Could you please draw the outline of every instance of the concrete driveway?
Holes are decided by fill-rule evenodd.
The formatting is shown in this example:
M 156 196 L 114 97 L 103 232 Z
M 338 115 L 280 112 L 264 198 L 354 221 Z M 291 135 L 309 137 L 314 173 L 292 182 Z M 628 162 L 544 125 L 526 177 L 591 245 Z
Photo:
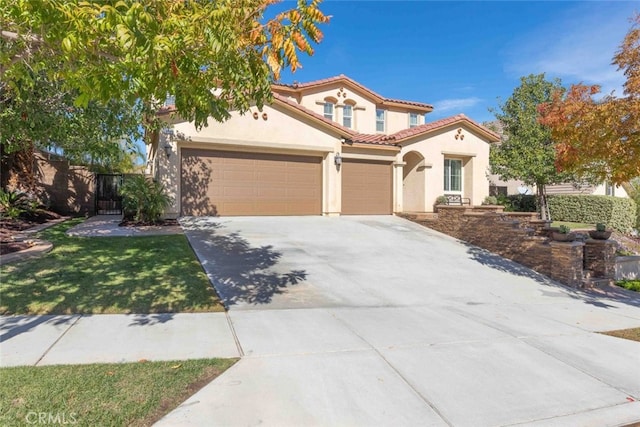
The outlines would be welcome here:
M 607 426 L 640 421 L 640 344 L 593 332 L 640 326 L 640 299 L 607 297 L 566 289 L 523 267 L 397 217 L 379 217 L 342 217 L 184 218 L 181 223 L 207 273 L 228 306 L 231 322 L 245 356 L 240 362 L 163 419 L 158 425 L 396 425 L 506 426 L 511 425 Z

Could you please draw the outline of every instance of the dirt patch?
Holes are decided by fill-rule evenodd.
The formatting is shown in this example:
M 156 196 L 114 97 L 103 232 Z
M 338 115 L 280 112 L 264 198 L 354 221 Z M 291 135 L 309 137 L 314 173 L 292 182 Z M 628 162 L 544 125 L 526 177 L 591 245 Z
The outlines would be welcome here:
M 640 237 L 636 237 L 624 235 L 616 232 L 612 235 L 612 239 L 618 243 L 618 251 L 628 255 L 636 254 L 636 255 L 640 254 Z
M 28 214 L 24 214 L 20 217 L 15 219 L 5 218 L 0 218 L 0 254 L 2 255 L 27 249 L 33 246 L 32 242 L 22 240 L 18 238 L 24 231 L 38 225 L 62 218 L 59 214 L 49 211 L 39 209 L 39 210 Z
M 16 252 L 27 249 L 35 245 L 31 242 L 0 242 L 0 255 L 4 255 L 10 253 Z

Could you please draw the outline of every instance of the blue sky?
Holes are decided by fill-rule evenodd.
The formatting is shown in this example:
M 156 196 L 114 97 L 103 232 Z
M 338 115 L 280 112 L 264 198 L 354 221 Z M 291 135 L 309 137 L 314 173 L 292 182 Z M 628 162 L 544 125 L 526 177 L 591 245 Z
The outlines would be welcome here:
M 528 74 L 545 72 L 548 78 L 560 77 L 565 85 L 581 82 L 601 85 L 606 92 L 614 90 L 620 95 L 623 76 L 609 63 L 631 24 L 629 20 L 635 12 L 640 12 L 640 2 L 598 1 L 569 2 L 565 1 L 524 2 L 520 1 L 466 2 L 328 0 L 321 4 L 321 10 L 334 18 L 321 28 L 326 36 L 312 57 L 302 56 L 303 69 L 282 74 L 282 82 L 303 82 L 345 74 L 385 97 L 432 103 L 436 109 L 427 116 L 427 122 L 462 113 L 481 123 L 494 118 L 488 109 L 498 107 L 498 98 L 507 99 L 519 83 L 519 78 Z M 294 7 L 293 1 L 285 1 L 283 7 Z

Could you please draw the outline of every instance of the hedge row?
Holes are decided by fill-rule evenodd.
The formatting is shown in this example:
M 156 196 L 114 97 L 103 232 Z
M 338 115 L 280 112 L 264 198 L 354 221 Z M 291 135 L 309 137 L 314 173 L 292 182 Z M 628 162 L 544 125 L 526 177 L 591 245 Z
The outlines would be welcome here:
M 498 195 L 497 200 L 498 204 L 505 206 L 505 212 L 537 212 L 537 201 L 535 195 Z
M 612 228 L 621 232 L 628 232 L 634 227 L 636 220 L 636 204 L 632 199 L 607 196 L 581 195 L 549 195 L 548 202 L 551 218 L 555 221 L 562 221 L 586 223 L 590 224 L 603 223 Z

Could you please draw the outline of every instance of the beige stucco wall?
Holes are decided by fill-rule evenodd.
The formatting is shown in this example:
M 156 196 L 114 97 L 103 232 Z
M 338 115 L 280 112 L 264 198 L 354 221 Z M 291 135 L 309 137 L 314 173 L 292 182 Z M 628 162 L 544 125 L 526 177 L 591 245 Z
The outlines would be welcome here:
M 405 110 L 394 108 L 387 108 L 386 111 L 386 134 L 392 134 L 400 131 L 409 128 L 409 112 Z M 418 113 L 418 125 L 425 124 L 425 117 L 423 113 Z
M 408 160 L 403 156 L 412 151 L 416 151 L 424 157 L 423 175 L 425 188 L 424 201 L 406 200 L 410 195 L 410 191 L 405 191 L 403 204 L 399 209 L 404 209 L 404 204 L 412 210 L 419 211 L 418 207 L 424 203 L 424 212 L 432 212 L 436 198 L 444 194 L 444 158 L 462 159 L 463 169 L 463 183 L 462 196 L 470 198 L 472 205 L 479 205 L 488 194 L 488 180 L 486 174 L 488 169 L 489 153 L 490 144 L 464 124 L 457 124 L 435 133 L 429 134 L 427 138 L 417 138 L 404 143 L 401 154 L 403 161 Z M 464 139 L 454 138 L 461 127 Z
M 160 135 L 159 152 L 157 159 L 157 178 L 165 187 L 175 202 L 166 212 L 167 217 L 179 216 L 180 211 L 180 179 L 181 149 L 187 147 L 235 151 L 265 152 L 281 154 L 317 155 L 323 158 L 323 214 L 328 215 L 337 214 L 340 210 L 339 197 L 333 189 L 339 186 L 339 176 L 333 160 L 335 153 L 341 152 L 341 141 L 339 135 L 316 124 L 313 120 L 300 117 L 292 117 L 285 107 L 276 105 L 264 107 L 261 112 L 254 108 L 251 113 L 243 115 L 234 112 L 229 120 L 223 123 L 213 122 L 198 131 L 192 123 L 175 119 L 171 121 L 174 133 L 173 138 L 165 134 Z M 171 155 L 167 158 L 162 149 L 167 143 L 171 146 Z M 258 112 L 258 119 L 254 118 L 253 112 Z
M 627 198 L 629 197 L 623 187 L 619 186 L 615 186 L 614 191 L 614 196 L 616 197 Z M 597 185 L 592 194 L 595 195 L 607 195 L 606 192 L 606 186 L 605 184 L 604 184 Z
M 151 156 L 154 175 L 166 188 L 175 202 L 166 213 L 167 218 L 178 216 L 180 212 L 180 179 L 181 149 L 187 147 L 223 150 L 278 153 L 284 154 L 315 155 L 322 157 L 323 183 L 322 211 L 324 215 L 339 215 L 341 211 L 341 171 L 334 161 L 337 152 L 344 158 L 356 158 L 389 161 L 393 166 L 394 212 L 413 211 L 432 211 L 435 199 L 443 193 L 444 156 L 463 159 L 463 196 L 471 198 L 472 204 L 480 204 L 488 194 L 488 181 L 486 177 L 489 155 L 489 144 L 464 124 L 459 124 L 403 143 L 402 149 L 372 145 L 351 146 L 342 142 L 339 133 L 307 116 L 278 104 L 270 106 L 266 106 L 259 112 L 255 109 L 244 115 L 233 113 L 231 119 L 223 123 L 213 123 L 200 130 L 196 130 L 193 124 L 176 118 L 169 122 L 173 125 L 173 135 L 161 134 L 157 150 L 150 150 L 158 155 Z M 417 152 L 424 160 L 404 163 L 411 158 L 403 156 L 411 151 Z M 464 139 L 454 139 L 458 128 L 463 128 Z M 407 177 L 405 168 L 413 169 L 417 173 Z M 171 146 L 169 158 L 165 154 L 164 145 Z
M 334 121 L 343 124 L 343 108 L 346 103 L 354 105 L 353 114 L 353 129 L 361 133 L 376 134 L 376 103 L 356 90 L 337 81 L 337 83 L 319 88 L 312 88 L 305 91 L 301 97 L 299 104 L 321 115 L 324 113 L 324 104 L 326 100 L 337 100 L 334 109 Z M 381 107 L 386 111 L 385 118 L 385 132 L 380 133 L 391 134 L 409 128 L 409 114 L 408 110 L 397 108 Z M 418 112 L 418 124 L 424 124 L 424 114 Z
M 340 83 L 337 83 L 332 85 L 320 88 L 313 88 L 305 91 L 299 104 L 321 115 L 324 113 L 324 104 L 326 99 L 335 99 L 334 112 L 334 121 L 343 125 L 343 108 L 346 103 L 353 105 L 353 110 L 352 129 L 362 133 L 375 133 L 375 115 L 376 105 L 370 100 L 363 96 L 358 92 Z

